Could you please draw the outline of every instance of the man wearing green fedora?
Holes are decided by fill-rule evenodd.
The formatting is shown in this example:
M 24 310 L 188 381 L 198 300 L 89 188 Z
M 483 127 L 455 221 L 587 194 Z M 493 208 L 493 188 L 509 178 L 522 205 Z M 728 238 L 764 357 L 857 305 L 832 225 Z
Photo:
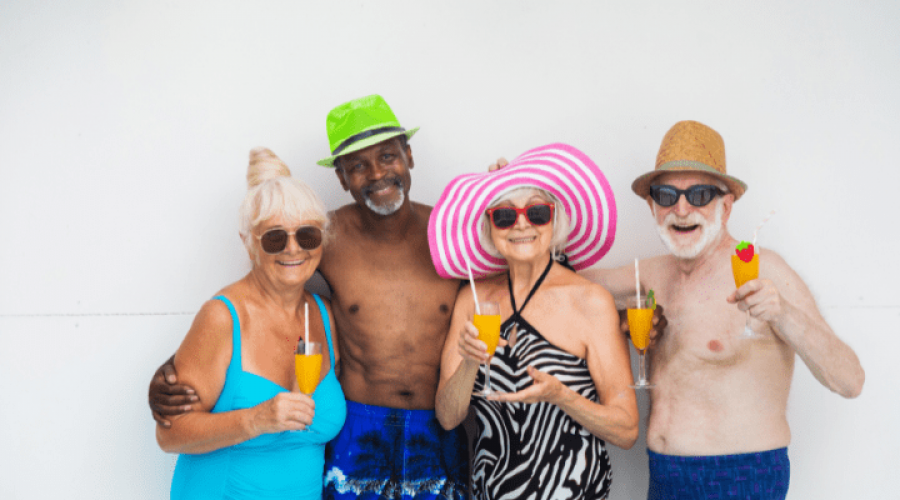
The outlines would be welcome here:
M 662 140 L 655 169 L 636 178 L 631 189 L 649 204 L 660 238 L 671 253 L 639 261 L 640 287 L 654 290 L 658 303 L 665 305 L 669 323 L 664 335 L 650 347 L 651 405 L 647 433 L 650 474 L 649 498 L 741 498 L 784 499 L 791 471 L 787 454 L 790 437 L 786 410 L 796 354 L 824 386 L 848 399 L 861 392 L 865 374 L 854 351 L 838 338 L 819 313 L 814 298 L 802 280 L 778 254 L 768 249 L 741 248 L 725 227 L 734 204 L 744 193 L 748 186 L 726 172 L 724 142 L 716 131 L 696 121 L 677 122 Z M 635 267 L 630 265 L 614 270 L 593 269 L 581 272 L 620 298 L 635 295 Z M 737 287 L 732 260 L 752 259 L 757 254 L 758 276 Z M 757 338 L 746 338 L 748 328 Z
M 326 450 L 325 498 L 465 498 L 468 493 L 468 456 L 461 428 L 447 432 L 437 423 L 433 410 L 442 348 L 448 329 L 459 282 L 440 278 L 432 265 L 427 238 L 428 219 L 432 208 L 408 199 L 414 158 L 408 141 L 419 128 L 404 130 L 386 102 L 376 94 L 339 105 L 329 113 L 326 122 L 331 154 L 318 164 L 333 168 L 342 188 L 355 200 L 331 213 L 329 236 L 319 270 L 333 290 L 331 299 L 340 340 L 341 362 L 340 380 L 347 399 L 347 419 L 342 431 Z

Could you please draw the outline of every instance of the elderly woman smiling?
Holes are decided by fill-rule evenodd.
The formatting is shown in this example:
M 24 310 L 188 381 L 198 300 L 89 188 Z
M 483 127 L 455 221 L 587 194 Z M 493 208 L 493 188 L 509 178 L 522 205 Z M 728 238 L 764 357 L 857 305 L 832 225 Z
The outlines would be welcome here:
M 460 289 L 444 349 L 436 405 L 437 419 L 448 429 L 461 423 L 472 405 L 477 419 L 473 481 L 475 498 L 607 498 L 611 476 L 605 441 L 629 449 L 638 437 L 638 413 L 631 379 L 628 346 L 618 327 L 618 317 L 611 294 L 556 262 L 565 248 L 575 269 L 588 267 L 606 253 L 614 237 L 615 205 L 606 180 L 591 160 L 570 146 L 555 144 L 527 152 L 501 171 L 466 176 L 453 180 L 433 212 L 430 228 L 433 261 L 441 275 L 461 278 L 465 272 L 454 263 L 469 262 L 476 277 L 508 268 L 507 272 L 475 281 L 477 299 L 498 302 L 502 319 L 500 347 L 491 359 L 471 321 L 475 303 L 471 287 Z M 500 393 L 485 397 L 478 396 L 485 383 L 483 362 L 491 360 L 491 387 Z
M 268 149 L 253 149 L 247 176 L 249 189 L 241 209 L 241 238 L 253 262 L 252 270 L 240 280 L 224 288 L 202 307 L 174 358 L 180 380 L 194 388 L 201 399 L 189 413 L 173 417 L 172 428 L 157 427 L 158 442 L 164 451 L 180 453 L 172 482 L 171 499 L 321 498 L 325 443 L 339 432 L 346 416 L 345 400 L 334 371 L 338 361 L 337 344 L 328 302 L 304 290 L 304 284 L 312 276 L 321 258 L 327 219 L 322 203 L 308 185 L 291 177 L 288 168 Z M 322 344 L 321 379 L 311 397 L 298 391 L 293 352 L 309 321 L 309 341 Z

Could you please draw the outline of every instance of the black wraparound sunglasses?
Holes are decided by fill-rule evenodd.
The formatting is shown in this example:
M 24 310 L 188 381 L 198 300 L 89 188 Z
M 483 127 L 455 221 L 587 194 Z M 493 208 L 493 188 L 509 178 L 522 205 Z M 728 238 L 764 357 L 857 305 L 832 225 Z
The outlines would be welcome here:
M 320 228 L 315 226 L 300 226 L 294 231 L 289 232 L 284 229 L 272 229 L 257 237 L 260 241 L 263 251 L 269 254 L 278 254 L 285 250 L 290 236 L 294 236 L 297 243 L 301 249 L 308 250 L 313 250 L 319 247 L 322 242 L 322 232 Z
M 651 198 L 659 205 L 663 207 L 670 207 L 676 204 L 682 193 L 690 205 L 697 207 L 701 207 L 708 204 L 718 195 L 724 195 L 723 191 L 717 187 L 712 185 L 695 185 L 684 190 L 678 189 L 670 185 L 651 185 L 650 190 Z

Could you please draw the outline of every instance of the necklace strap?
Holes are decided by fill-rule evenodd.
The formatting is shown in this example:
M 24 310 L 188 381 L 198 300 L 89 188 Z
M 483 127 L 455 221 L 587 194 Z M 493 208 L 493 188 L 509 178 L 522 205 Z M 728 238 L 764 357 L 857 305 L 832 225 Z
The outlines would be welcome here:
M 517 310 L 512 284 L 511 275 L 507 271 L 508 279 L 508 284 L 512 308 L 513 310 L 513 317 L 521 317 L 521 312 L 527 305 L 548 274 L 551 267 L 552 267 L 554 261 L 551 257 L 546 267 L 530 291 L 521 308 Z

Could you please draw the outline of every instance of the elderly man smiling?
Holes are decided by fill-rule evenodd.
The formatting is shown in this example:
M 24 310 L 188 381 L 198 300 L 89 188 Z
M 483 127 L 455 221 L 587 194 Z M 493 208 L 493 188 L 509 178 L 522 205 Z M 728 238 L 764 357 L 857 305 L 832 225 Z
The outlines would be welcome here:
M 822 317 L 809 290 L 797 273 L 774 251 L 759 248 L 759 277 L 735 289 L 730 260 L 738 243 L 726 228 L 734 204 L 746 191 L 747 185 L 726 173 L 724 142 L 718 133 L 701 123 L 683 120 L 672 127 L 663 139 L 654 171 L 639 176 L 632 185 L 633 191 L 648 202 L 662 240 L 671 253 L 640 262 L 641 287 L 653 289 L 670 323 L 650 353 L 652 390 L 647 442 L 650 472 L 649 499 L 688 498 L 785 498 L 791 474 L 787 451 L 790 440 L 786 409 L 796 353 L 820 383 L 844 397 L 853 398 L 861 393 L 865 374 L 854 351 L 839 339 Z M 582 273 L 620 297 L 634 293 L 634 268 L 629 266 L 614 270 L 591 269 Z M 761 337 L 752 340 L 741 337 L 749 316 L 749 326 Z

